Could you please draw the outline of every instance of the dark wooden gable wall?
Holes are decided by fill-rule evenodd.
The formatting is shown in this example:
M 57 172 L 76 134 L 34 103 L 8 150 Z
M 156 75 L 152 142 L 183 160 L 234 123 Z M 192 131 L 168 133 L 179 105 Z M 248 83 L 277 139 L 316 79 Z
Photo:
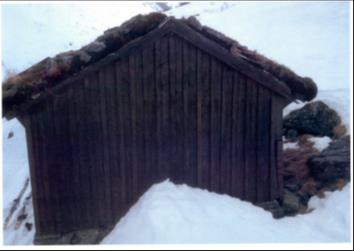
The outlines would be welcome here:
M 24 117 L 29 152 L 37 235 L 59 234 L 77 230 L 112 226 L 124 215 L 132 204 L 153 184 L 169 178 L 176 183 L 182 183 L 254 202 L 259 202 L 278 198 L 282 192 L 281 161 L 281 143 L 282 99 L 265 87 L 248 78 L 180 37 L 168 34 L 137 49 L 132 53 L 78 79 L 46 103 L 43 111 Z

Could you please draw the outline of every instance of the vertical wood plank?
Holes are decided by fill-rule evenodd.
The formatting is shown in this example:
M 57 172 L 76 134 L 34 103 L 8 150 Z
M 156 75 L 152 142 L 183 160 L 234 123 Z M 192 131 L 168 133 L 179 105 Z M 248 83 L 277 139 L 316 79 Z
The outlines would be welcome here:
M 76 159 L 75 160 L 75 167 L 79 176 L 79 184 L 80 198 L 77 198 L 82 207 L 82 226 L 86 228 L 92 227 L 91 212 L 92 204 L 90 203 L 91 197 L 91 193 L 90 176 L 88 171 L 88 156 L 86 139 L 87 137 L 85 133 L 87 130 L 86 116 L 90 116 L 86 112 L 85 94 L 86 90 L 84 86 L 84 81 L 82 80 L 78 84 L 76 89 L 75 98 L 72 99 L 73 105 L 71 113 L 73 115 L 71 128 L 75 131 L 71 132 L 74 133 L 76 140 L 72 141 L 73 151 L 73 155 Z
M 93 105 L 93 111 L 92 115 L 94 118 L 94 126 L 96 141 L 93 141 L 95 152 L 91 154 L 93 154 L 95 164 L 96 178 L 95 183 L 95 187 L 98 191 L 98 195 L 99 209 L 99 221 L 100 226 L 106 226 L 106 219 L 105 210 L 107 202 L 106 193 L 105 167 L 104 164 L 105 155 L 105 151 L 104 129 L 104 124 L 102 120 L 102 107 L 104 107 L 104 102 L 102 93 L 102 88 L 100 85 L 102 76 L 97 71 L 92 78 L 92 88 L 93 92 L 91 98 L 91 103 L 94 99 L 96 101 L 96 105 Z M 100 185 L 97 184 L 97 180 L 99 180 Z
M 161 40 L 154 41 L 154 51 L 155 59 L 154 66 L 156 83 L 155 81 L 156 91 L 156 139 L 157 149 L 156 147 L 157 155 L 157 159 L 156 163 L 157 171 L 157 181 L 163 180 L 163 152 L 162 154 L 163 148 L 163 126 L 162 122 L 163 114 L 163 101 L 162 96 L 163 98 L 162 87 L 161 72 L 162 72 L 161 68 L 163 57 L 161 49 Z
M 116 129 L 115 126 L 115 115 L 114 98 L 113 93 L 114 95 L 115 78 L 114 69 L 112 65 L 110 65 L 100 70 L 100 83 L 101 91 L 100 93 L 102 101 L 101 112 L 101 116 L 103 129 L 104 145 L 105 146 L 104 153 L 104 172 L 106 183 L 105 189 L 106 203 L 105 202 L 107 218 L 104 224 L 109 225 L 114 223 L 112 213 L 114 209 L 115 211 L 115 206 L 112 200 L 113 196 L 112 194 L 113 178 L 114 169 L 117 169 L 116 160 L 116 149 L 117 151 L 116 143 L 117 139 L 115 136 Z
M 37 167 L 35 160 L 35 154 L 36 156 L 35 147 L 35 136 L 34 138 L 35 129 L 32 121 L 33 119 L 33 114 L 32 116 L 31 114 L 24 118 L 26 124 L 25 129 L 26 132 L 27 150 L 29 162 L 30 173 L 30 177 L 32 193 L 32 198 L 34 214 L 34 222 L 37 233 L 41 234 L 41 227 L 39 223 L 40 212 L 39 209 L 38 187 L 37 180 L 37 175 L 36 171 Z
M 41 234 L 45 233 L 45 229 L 42 223 L 43 207 L 43 194 L 42 196 L 43 188 L 41 182 L 40 168 L 39 159 L 38 139 L 37 132 L 38 131 L 36 121 L 38 122 L 36 114 L 31 114 L 29 118 L 29 122 L 31 126 L 30 129 L 31 133 L 26 136 L 29 138 L 28 144 L 29 154 L 31 167 L 30 172 L 31 170 L 31 181 L 33 197 L 33 201 L 35 217 L 36 230 L 37 234 Z
M 211 61 L 211 81 L 210 85 L 211 99 L 211 115 L 210 142 L 210 189 L 213 191 L 220 192 L 220 150 L 221 144 L 220 146 L 221 114 L 221 91 L 222 87 L 221 68 L 220 64 L 213 59 Z
M 61 110 L 59 100 L 54 100 L 52 108 L 53 135 L 53 140 L 54 144 L 51 152 L 52 156 L 49 158 L 53 159 L 50 177 L 56 177 L 54 182 L 57 189 L 58 196 L 57 199 L 57 204 L 60 210 L 60 221 L 58 224 L 59 230 L 58 228 L 59 233 L 64 231 L 71 226 L 72 222 L 72 209 L 69 200 L 67 192 L 67 188 L 70 182 L 70 178 L 66 180 L 65 178 L 66 172 L 64 164 L 63 166 L 64 151 L 62 141 L 65 141 L 64 134 L 65 128 L 62 128 L 64 118 L 60 117 L 57 112 Z M 65 208 L 65 213 L 63 212 Z
M 109 203 L 108 199 L 110 196 L 108 192 L 109 190 L 109 181 L 107 173 L 108 166 L 107 165 L 109 161 L 108 153 L 107 134 L 107 119 L 105 110 L 106 106 L 105 85 L 105 69 L 101 68 L 97 73 L 97 77 L 98 77 L 96 85 L 97 85 L 97 90 L 98 110 L 99 128 L 100 146 L 97 150 L 100 152 L 100 156 L 97 161 L 98 161 L 100 168 L 100 174 L 102 177 L 103 182 L 100 187 L 101 191 L 102 214 L 101 221 L 101 226 L 106 226 L 109 215 L 107 211 Z
M 61 140 L 61 148 L 63 152 L 61 163 L 62 167 L 65 171 L 63 177 L 68 183 L 66 189 L 67 200 L 69 204 L 71 213 L 69 220 L 70 222 L 70 230 L 75 230 L 79 224 L 81 216 L 82 215 L 78 216 L 79 209 L 79 205 L 76 200 L 77 194 L 76 183 L 77 179 L 75 178 L 76 172 L 73 167 L 73 150 L 71 142 L 71 137 L 73 136 L 71 133 L 70 124 L 71 102 L 69 102 L 71 96 L 73 96 L 73 88 L 70 88 L 62 98 L 59 98 L 60 109 L 58 113 L 62 113 L 61 118 L 62 118 L 61 125 L 63 133 Z
M 257 114 L 257 87 L 252 80 L 247 79 L 247 91 L 248 89 L 247 96 L 248 94 L 246 105 L 246 118 L 247 128 L 245 136 L 246 136 L 245 143 L 245 151 L 246 155 L 245 162 L 245 199 L 251 201 L 256 201 L 256 165 L 257 161 L 256 146 L 256 136 L 257 124 L 255 123 Z
M 203 159 L 202 161 L 203 155 L 203 149 L 202 145 L 203 141 L 202 126 L 202 99 L 203 95 L 202 90 L 202 62 L 203 60 L 201 51 L 197 49 L 197 187 L 201 187 L 203 183 L 203 167 Z
M 141 55 L 142 65 L 142 85 L 144 86 L 143 90 L 144 112 L 144 122 L 143 126 L 145 131 L 144 138 L 144 162 L 140 165 L 140 169 L 146 170 L 142 188 L 140 192 L 141 194 L 148 189 L 149 186 L 156 182 L 156 175 L 157 177 L 155 154 L 156 150 L 155 139 L 156 138 L 155 133 L 155 120 L 156 122 L 155 114 L 155 106 L 154 87 L 155 83 L 154 74 L 154 50 L 153 46 L 149 46 L 144 48 Z
M 283 165 L 282 160 L 282 110 L 283 106 L 281 98 L 277 95 L 273 95 L 271 100 L 272 104 L 272 126 L 271 130 L 272 140 L 272 157 L 271 180 L 271 198 L 278 198 L 282 196 L 283 187 L 282 166 Z
M 107 132 L 108 154 L 108 159 L 106 164 L 109 170 L 108 174 L 109 188 L 109 220 L 108 222 L 110 225 L 116 223 L 116 215 L 119 214 L 119 199 L 120 201 L 119 193 L 120 195 L 119 183 L 121 182 L 120 178 L 119 173 L 120 168 L 119 161 L 120 154 L 118 144 L 119 146 L 120 136 L 119 132 L 120 130 L 120 126 L 118 118 L 118 109 L 120 109 L 116 102 L 117 98 L 116 83 L 116 73 L 115 64 L 112 64 L 106 68 L 104 79 L 105 83 L 106 107 L 107 121 Z
M 36 129 L 35 128 L 36 142 L 37 164 L 37 180 L 40 188 L 39 193 L 40 214 L 39 223 L 42 229 L 43 229 L 43 233 L 48 233 L 48 228 L 45 227 L 46 217 L 46 212 L 51 210 L 48 207 L 48 202 L 46 196 L 46 191 L 45 191 L 47 186 L 45 180 L 46 182 L 45 171 L 45 166 L 43 152 L 44 152 L 45 144 L 43 132 L 43 127 L 39 122 L 41 118 L 41 114 L 36 114 L 34 117 L 36 121 L 34 122 Z
M 77 146 L 79 150 L 80 155 L 80 162 L 79 166 L 82 176 L 81 178 L 83 187 L 82 188 L 85 193 L 84 200 L 85 200 L 86 216 L 85 218 L 87 222 L 86 223 L 87 226 L 95 226 L 97 218 L 96 215 L 97 211 L 96 206 L 93 202 L 95 198 L 92 182 L 93 166 L 91 159 L 92 159 L 90 148 L 91 146 L 90 142 L 91 135 L 89 131 L 93 129 L 90 126 L 90 120 L 91 116 L 90 107 L 86 105 L 90 100 L 89 94 L 89 81 L 86 79 L 84 79 L 78 91 L 79 92 L 77 98 L 79 105 L 77 111 L 79 115 L 78 122 L 78 126 L 80 130 L 78 132 L 78 139 Z
M 171 147 L 169 143 L 170 139 L 170 133 L 169 110 L 170 105 L 169 102 L 169 63 L 168 36 L 161 38 L 160 42 L 159 53 L 157 58 L 157 62 L 159 66 L 160 72 L 160 81 L 158 87 L 161 98 L 161 106 L 159 107 L 160 111 L 160 119 L 159 127 L 161 131 L 160 137 L 159 158 L 160 160 L 159 171 L 162 178 L 163 179 L 168 177 L 168 166 L 165 164 L 169 162 L 170 147 Z
M 170 135 L 169 139 L 170 147 L 169 157 L 168 166 L 169 170 L 168 172 L 171 179 L 175 182 L 178 175 L 178 148 L 177 143 L 178 121 L 177 116 L 178 118 L 177 104 L 178 100 L 177 99 L 177 74 L 176 70 L 177 60 L 176 41 L 175 37 L 170 36 L 168 41 L 169 55 L 169 101 L 170 107 L 169 105 L 170 127 Z
M 183 142 L 184 138 L 183 129 L 183 89 L 182 80 L 183 82 L 182 69 L 182 40 L 174 36 L 171 36 L 169 40 L 169 49 L 170 57 L 169 55 L 170 85 L 170 110 L 171 132 L 171 162 L 170 164 L 171 168 L 170 175 L 173 181 L 177 183 L 181 183 L 184 182 L 184 155 Z
M 258 119 L 257 123 L 259 126 L 257 132 L 257 169 L 257 202 L 260 202 L 270 200 L 269 193 L 269 171 L 270 153 L 269 149 L 270 133 L 269 135 L 270 127 L 270 116 L 271 112 L 270 107 L 270 93 L 267 89 L 263 88 L 259 88 L 258 97 L 259 102 L 258 109 Z
M 90 215 L 91 221 L 94 226 L 99 226 L 101 223 L 100 219 L 101 215 L 101 211 L 102 203 L 100 199 L 100 192 L 101 188 L 96 186 L 102 183 L 102 175 L 100 178 L 99 167 L 96 160 L 98 158 L 94 155 L 98 155 L 96 148 L 100 143 L 98 137 L 98 125 L 99 121 L 96 114 L 97 106 L 98 105 L 96 101 L 97 97 L 97 92 L 95 86 L 97 76 L 93 72 L 93 74 L 87 76 L 84 81 L 85 94 L 84 97 L 85 104 L 93 103 L 95 101 L 93 105 L 88 106 L 88 105 L 85 106 L 86 121 L 85 132 L 85 138 L 84 140 L 86 145 L 84 149 L 87 155 L 87 170 L 89 179 L 91 196 L 91 201 L 90 199 L 91 206 Z
M 123 118 L 124 132 L 124 139 L 125 145 L 124 143 L 125 161 L 124 172 L 125 186 L 124 190 L 125 194 L 125 201 L 124 206 L 127 210 L 129 205 L 133 199 L 133 194 L 131 189 L 133 186 L 132 178 L 133 174 L 132 169 L 132 153 L 133 149 L 132 136 L 132 129 L 133 125 L 132 121 L 131 112 L 133 108 L 131 98 L 132 81 L 133 82 L 130 78 L 129 69 L 129 58 L 123 58 L 122 63 L 120 67 L 120 77 L 122 88 L 122 109 L 124 112 L 122 118 Z
M 246 79 L 241 75 L 233 71 L 233 77 L 232 114 L 232 145 L 231 168 L 231 187 L 232 195 L 243 199 L 245 191 L 244 192 L 245 182 L 245 146 L 246 134 L 248 129 L 246 120 L 246 103 L 248 98 L 247 91 Z
M 184 41 L 183 44 L 183 76 L 185 76 L 183 81 L 184 85 L 183 87 L 184 103 L 184 136 L 185 141 L 184 145 L 185 167 L 185 175 L 186 183 L 192 186 L 197 186 L 197 142 L 197 82 L 196 77 L 197 53 L 197 49 L 193 46 Z
M 139 122 L 140 116 L 140 110 L 142 107 L 142 102 L 141 98 L 140 93 L 142 86 L 139 86 L 138 77 L 140 72 L 139 65 L 139 61 L 138 55 L 134 54 L 129 56 L 129 71 L 130 83 L 126 83 L 130 86 L 130 97 L 131 127 L 131 137 L 132 143 L 130 151 L 131 155 L 130 156 L 132 165 L 131 166 L 131 175 L 132 183 L 130 189 L 132 194 L 129 198 L 129 204 L 131 202 L 138 192 L 138 183 L 143 179 L 141 176 L 142 172 L 138 173 L 138 164 L 142 159 L 142 154 L 141 144 L 139 144 L 141 135 L 140 127 Z
M 149 165 L 146 160 L 146 152 L 147 150 L 145 146 L 146 142 L 146 117 L 147 117 L 145 104 L 147 103 L 145 99 L 146 86 L 142 83 L 143 79 L 143 73 L 144 71 L 142 55 L 142 51 L 138 50 L 140 51 L 136 53 L 136 69 L 138 69 L 139 74 L 137 75 L 136 84 L 136 89 L 137 95 L 136 99 L 137 107 L 137 136 L 138 160 L 138 164 L 137 169 L 135 175 L 141 179 L 137 179 L 137 193 L 134 198 L 134 201 L 143 191 L 146 183 L 149 178 L 149 171 L 148 167 Z
M 70 155 L 70 164 L 67 169 L 71 172 L 72 178 L 72 186 L 70 190 L 72 194 L 70 199 L 73 204 L 73 217 L 74 219 L 73 224 L 74 224 L 73 228 L 79 229 L 84 227 L 84 210 L 85 212 L 84 203 L 82 200 L 83 196 L 82 191 L 82 187 L 80 183 L 81 172 L 79 166 L 79 153 L 77 148 L 78 140 L 77 136 L 79 128 L 76 120 L 77 114 L 76 110 L 77 102 L 77 84 L 66 91 L 65 99 L 66 115 L 62 117 L 67 117 L 66 124 L 68 127 L 67 133 L 69 150 L 67 154 Z
M 157 133 L 158 133 L 157 127 L 158 128 L 157 122 L 158 124 L 158 108 L 157 91 L 158 85 L 157 80 L 159 73 L 158 74 L 156 68 L 157 54 L 155 44 L 152 44 L 150 48 L 151 48 L 152 52 L 152 57 L 151 68 L 148 68 L 151 72 L 153 83 L 151 87 L 152 88 L 151 93 L 152 105 L 151 103 L 152 112 L 151 127 L 152 133 L 151 138 L 153 147 L 152 156 L 152 164 L 154 172 L 154 176 L 153 181 L 154 184 L 159 182 L 160 181 L 158 165 L 158 137 Z
M 125 168 L 127 165 L 126 157 L 127 157 L 126 134 L 126 119 L 127 121 L 126 112 L 126 105 L 125 103 L 127 98 L 125 91 L 124 93 L 126 83 L 123 81 L 124 73 L 122 69 L 122 65 L 124 64 L 123 60 L 116 62 L 115 66 L 116 78 L 116 93 L 117 97 L 115 100 L 117 105 L 118 119 L 118 123 L 119 127 L 118 131 L 119 145 L 118 144 L 119 152 L 119 169 L 116 176 L 117 182 L 116 186 L 120 193 L 115 193 L 115 197 L 117 200 L 119 212 L 123 212 L 125 209 L 126 199 L 127 201 L 126 194 L 127 180 L 126 176 L 126 172 Z M 117 219 L 119 216 L 117 214 Z
M 210 57 L 198 50 L 198 104 L 198 177 L 198 185 L 202 188 L 208 188 L 210 181 L 210 95 L 211 97 L 210 90 L 210 71 Z
M 232 188 L 231 183 L 233 180 L 231 176 L 232 170 L 231 159 L 233 154 L 232 151 L 232 109 L 233 105 L 232 100 L 233 89 L 232 74 L 231 70 L 225 67 L 222 72 L 222 97 L 221 120 L 221 134 L 220 159 L 220 181 L 221 185 L 220 192 L 223 193 L 232 194 Z
M 272 198 L 276 198 L 277 196 L 277 192 L 278 188 L 277 183 L 277 144 L 276 131 L 277 125 L 276 127 L 277 118 L 276 114 L 277 110 L 277 104 L 276 100 L 274 96 L 272 96 L 271 101 L 271 125 L 270 132 L 271 138 L 270 142 L 271 158 L 270 179 L 270 197 Z
M 37 168 L 40 169 L 39 173 L 41 174 L 40 179 L 42 185 L 42 189 L 41 193 L 43 197 L 42 200 L 42 205 L 44 212 L 41 216 L 44 225 L 47 233 L 55 233 L 55 227 L 54 216 L 56 208 L 55 207 L 55 203 L 52 199 L 53 190 L 51 184 L 50 170 L 51 166 L 49 157 L 50 153 L 49 149 L 51 140 L 50 135 L 48 132 L 50 126 L 48 123 L 48 108 L 46 107 L 42 112 L 36 115 L 36 123 L 38 124 L 37 131 L 38 138 L 37 139 L 38 143 L 38 148 L 39 160 Z

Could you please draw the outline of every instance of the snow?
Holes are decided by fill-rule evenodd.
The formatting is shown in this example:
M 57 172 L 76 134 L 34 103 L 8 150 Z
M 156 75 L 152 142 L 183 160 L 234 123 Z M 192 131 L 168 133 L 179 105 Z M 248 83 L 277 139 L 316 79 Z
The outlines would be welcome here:
M 24 128 L 17 119 L 15 119 L 8 121 L 4 119 L 2 124 L 3 128 L 3 175 L 2 185 L 3 185 L 3 208 L 3 222 L 8 216 L 14 199 L 16 199 L 20 193 L 26 180 L 29 176 L 29 170 L 27 152 L 25 132 Z M 9 223 L 4 230 L 4 245 L 10 245 L 14 244 L 21 245 L 32 244 L 33 242 L 35 228 L 34 223 L 33 208 L 31 199 L 27 201 L 24 199 L 31 194 L 31 188 L 29 184 L 21 199 L 17 208 L 10 219 Z M 17 217 L 21 212 L 24 205 L 26 209 L 27 218 L 25 220 L 20 226 L 16 226 Z M 28 231 L 25 226 L 25 222 L 33 224 L 32 230 Z M 13 136 L 9 138 L 11 132 Z
M 202 23 L 218 30 L 236 39 L 242 44 L 287 66 L 301 76 L 309 76 L 317 83 L 321 90 L 336 89 L 349 89 L 349 74 L 350 70 L 349 63 L 350 54 L 349 49 L 350 44 L 349 37 L 349 2 L 311 1 L 243 1 L 234 3 L 212 2 L 195 2 L 168 12 L 178 17 L 200 14 L 198 18 Z
M 185 185 L 176 185 L 167 180 L 150 188 L 120 221 L 109 235 L 103 240 L 101 244 L 151 244 L 158 243 L 162 244 L 195 243 L 265 243 L 296 242 L 350 242 L 350 186 L 348 185 L 341 191 L 326 194 L 324 199 L 314 198 L 310 199 L 310 207 L 314 209 L 311 213 L 294 217 L 289 217 L 278 220 L 274 219 L 270 213 L 249 203 L 225 195 L 221 195 L 196 188 L 192 188 Z
M 283 144 L 283 150 L 290 149 L 298 149 L 299 147 L 298 142 L 287 142 Z
M 324 137 L 310 137 L 309 140 L 314 143 L 314 145 L 313 147 L 317 149 L 317 150 L 321 152 L 323 150 L 328 147 L 330 143 L 332 140 L 332 139 L 326 136 Z
M 29 245 L 33 244 L 34 236 L 35 232 L 34 219 L 32 200 L 25 201 L 26 197 L 31 195 L 31 190 L 27 188 L 27 192 L 19 204 L 22 206 L 17 209 L 11 218 L 8 225 L 4 230 L 4 245 Z M 23 206 L 26 206 L 26 213 L 27 217 L 22 223 L 22 224 L 18 226 L 17 221 L 17 216 L 19 216 Z M 25 223 L 29 223 L 32 224 L 32 228 L 30 231 L 26 228 Z
M 3 212 L 5 216 L 11 204 L 12 200 L 16 198 L 20 191 L 26 179 L 29 175 L 29 170 L 27 154 L 26 140 L 25 131 L 23 127 L 16 118 L 7 122 L 4 118 L 3 123 L 3 165 L 4 169 L 3 174 L 3 191 L 7 191 L 3 195 L 3 202 L 4 210 Z M 8 138 L 10 132 L 14 132 L 12 138 Z
M 2 15 L 2 33 L 7 35 L 2 37 L 2 63 L 3 67 L 2 72 L 4 79 L 11 72 L 19 72 L 24 70 L 43 59 L 49 56 L 53 56 L 64 51 L 79 49 L 81 47 L 89 43 L 102 34 L 104 30 L 119 25 L 133 16 L 150 12 L 151 8 L 139 2 L 102 2 L 68 3 L 51 4 L 47 3 L 35 4 L 3 4 L 1 13 Z
M 348 185 L 341 191 L 326 194 L 324 199 L 312 198 L 309 205 L 315 210 L 309 214 L 278 220 L 274 220 L 269 213 L 248 203 L 231 197 L 165 181 L 151 187 L 129 211 L 102 243 L 149 243 L 262 242 L 341 242 L 350 240 L 350 190 Z M 177 17 L 195 15 L 204 24 L 212 27 L 236 39 L 241 43 L 289 67 L 300 75 L 309 76 L 318 84 L 319 92 L 317 99 L 322 100 L 339 113 L 346 127 L 350 129 L 349 54 L 349 2 L 287 2 L 193 2 L 166 12 Z M 152 4 L 137 2 L 103 2 L 83 3 L 3 4 L 1 9 L 2 27 L 2 72 L 4 79 L 12 72 L 19 72 L 48 56 L 53 56 L 61 52 L 78 48 L 90 42 L 109 28 L 119 25 L 124 21 L 137 14 L 151 12 Z M 3 121 L 3 212 L 4 218 L 8 215 L 12 202 L 18 195 L 29 173 L 24 129 L 17 120 Z M 16 217 L 25 204 L 28 215 L 25 222 L 33 223 L 33 212 L 31 200 L 25 202 L 25 197 L 30 194 L 32 188 L 28 187 L 4 234 L 4 244 L 32 244 L 35 229 L 28 231 L 23 224 L 15 231 Z M 292 103 L 284 111 L 284 116 L 293 109 L 305 105 Z M 314 139 L 320 147 L 325 145 L 324 139 Z M 14 131 L 14 136 L 8 140 L 8 133 Z M 284 147 L 297 147 L 294 143 Z M 170 6 L 178 6 L 175 2 Z

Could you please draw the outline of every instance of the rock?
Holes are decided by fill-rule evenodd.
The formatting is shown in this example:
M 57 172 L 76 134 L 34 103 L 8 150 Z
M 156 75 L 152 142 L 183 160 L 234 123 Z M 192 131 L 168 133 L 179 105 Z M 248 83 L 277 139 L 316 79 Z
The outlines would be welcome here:
M 89 55 L 90 57 L 90 61 L 97 61 L 107 55 L 106 46 L 104 42 L 100 41 L 95 41 L 87 45 L 80 49 L 81 53 L 81 57 L 83 52 Z
M 349 135 L 346 136 L 333 142 L 319 154 L 311 157 L 307 163 L 309 167 L 311 175 L 313 178 L 324 186 L 334 183 L 339 179 L 350 180 L 350 139 Z
M 312 196 L 316 194 L 318 185 L 312 178 L 310 178 L 302 185 L 300 191 L 299 189 L 299 193 L 304 194 L 308 194 L 306 195 Z
M 26 229 L 29 231 L 31 231 L 33 226 L 33 224 L 31 223 L 26 222 L 25 225 Z
M 97 42 L 101 42 L 105 44 L 106 48 L 105 49 L 105 54 L 113 53 L 124 45 L 132 40 L 137 38 L 147 33 L 160 25 L 167 17 L 167 16 L 161 13 L 154 12 L 149 14 L 145 15 L 140 14 L 121 24 L 121 26 L 112 28 L 105 31 L 103 35 L 99 36 L 96 40 Z
M 56 61 L 58 66 L 61 70 L 61 72 L 66 73 L 66 74 L 74 72 L 80 69 L 81 62 L 80 59 L 80 54 L 76 51 L 68 51 L 70 52 L 66 52 L 59 54 L 55 57 L 55 61 Z
M 259 206 L 263 208 L 265 210 L 271 212 L 274 218 L 277 219 L 284 217 L 284 209 L 282 208 L 277 200 L 275 200 L 271 201 L 263 202 L 256 205 Z
M 72 232 L 63 234 L 55 235 L 39 235 L 41 236 L 36 235 L 34 240 L 34 244 L 39 245 L 52 245 L 75 244 L 96 244 L 100 243 L 105 236 L 112 230 L 112 226 L 107 228 L 91 229 L 79 230 Z
M 222 33 L 218 31 L 211 28 L 212 27 L 203 26 L 201 30 L 200 31 L 202 34 L 210 39 L 215 41 L 223 47 L 231 51 L 235 49 L 235 48 L 232 49 L 232 47 L 235 47 L 237 43 L 232 39 L 226 36 Z
M 81 61 L 85 64 L 88 64 L 91 60 L 91 56 L 86 53 L 86 52 L 83 51 L 79 53 L 80 57 L 79 55 L 80 61 Z
M 308 202 L 311 197 L 315 195 L 316 195 L 318 187 L 318 183 L 313 180 L 313 178 L 310 178 L 304 182 L 301 187 L 297 192 L 297 195 L 299 198 L 300 203 L 306 207 L 307 207 Z
M 11 133 L 10 131 L 7 138 L 9 139 L 13 137 L 14 135 L 14 134 L 11 130 Z
M 309 201 L 311 197 L 310 195 L 306 193 L 302 193 L 301 191 L 297 191 L 299 192 L 297 193 L 296 194 L 299 199 L 299 201 L 302 206 L 302 207 L 306 207 L 307 209 L 308 201 Z M 299 209 L 300 211 L 300 208 Z
M 185 20 L 182 21 L 184 21 L 191 27 L 197 30 L 197 31 L 201 31 L 203 27 L 202 26 L 201 24 L 195 16 L 191 16 L 189 17 Z
M 335 185 L 335 190 L 342 190 L 344 187 L 348 182 L 348 181 L 343 179 L 339 179 L 334 185 Z
M 23 213 L 24 214 L 20 214 L 17 218 L 17 221 L 22 221 L 26 219 L 27 218 L 27 214 Z
M 103 51 L 106 47 L 106 46 L 103 42 L 97 41 L 95 41 L 83 47 L 82 49 L 88 53 L 98 53 Z
M 334 139 L 338 139 L 345 135 L 347 132 L 347 131 L 346 127 L 342 124 L 339 125 L 337 125 L 337 126 L 333 128 L 332 134 L 333 132 L 333 137 Z
M 143 35 L 150 31 L 159 25 L 166 17 L 166 15 L 156 12 L 151 13 L 146 15 L 143 15 L 139 14 L 125 22 L 120 26 L 121 32 L 125 33 L 129 33 L 131 36 L 136 37 Z
M 297 180 L 297 182 L 301 182 L 306 180 L 309 176 L 310 172 L 307 163 L 308 159 L 312 156 L 318 154 L 317 150 L 313 148 L 313 143 L 309 141 L 308 135 L 301 135 L 298 139 L 299 148 L 293 149 L 288 149 L 284 150 L 283 155 L 283 163 L 284 167 L 282 171 L 283 177 L 284 175 L 285 184 L 292 182 L 287 180 Z
M 350 181 L 342 179 L 338 179 L 336 182 L 328 184 L 325 185 L 327 186 L 322 187 L 322 190 L 323 192 L 330 191 L 332 192 L 338 190 L 342 190 L 345 185 Z
M 302 185 L 300 181 L 299 180 L 295 178 L 293 178 L 285 180 L 284 185 L 285 188 L 292 192 L 298 192 Z
M 284 191 L 283 202 L 282 207 L 283 205 L 285 215 L 294 215 L 299 211 L 300 207 L 301 206 L 299 197 L 295 194 L 286 189 Z
M 287 139 L 291 141 L 295 141 L 296 140 L 298 136 L 298 132 L 297 131 L 293 129 L 291 129 L 287 130 L 284 134 L 284 135 Z
M 293 111 L 284 118 L 284 127 L 286 132 L 284 136 L 287 136 L 289 130 L 295 130 L 299 134 L 310 134 L 318 136 L 326 136 L 333 137 L 333 130 L 336 126 L 340 124 L 341 120 L 337 112 L 332 109 L 325 104 L 321 101 L 316 101 L 306 104 L 303 108 Z M 293 136 L 293 133 L 289 134 Z
M 75 244 L 73 245 L 78 244 L 79 244 L 81 240 L 81 238 L 75 233 L 74 233 L 71 238 L 70 240 L 70 244 Z

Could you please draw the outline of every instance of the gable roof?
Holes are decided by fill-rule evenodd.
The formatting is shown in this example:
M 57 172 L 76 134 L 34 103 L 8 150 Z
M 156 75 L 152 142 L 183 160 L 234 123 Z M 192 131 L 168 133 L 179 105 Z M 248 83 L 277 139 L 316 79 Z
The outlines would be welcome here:
M 317 95 L 317 87 L 311 78 L 298 76 L 292 70 L 269 59 L 241 45 L 236 41 L 209 27 L 203 26 L 193 17 L 186 19 L 176 19 L 160 13 L 151 13 L 146 15 L 138 15 L 127 21 L 120 26 L 107 30 L 94 41 L 78 50 L 61 53 L 52 58 L 46 58 L 24 71 L 6 80 L 2 86 L 3 116 L 10 117 L 12 113 L 24 104 L 29 103 L 36 99 L 47 90 L 62 84 L 67 79 L 89 70 L 94 65 L 98 67 L 113 60 L 126 54 L 133 47 L 167 33 L 172 32 L 184 38 L 242 73 L 281 95 L 289 100 L 296 100 L 309 101 Z

